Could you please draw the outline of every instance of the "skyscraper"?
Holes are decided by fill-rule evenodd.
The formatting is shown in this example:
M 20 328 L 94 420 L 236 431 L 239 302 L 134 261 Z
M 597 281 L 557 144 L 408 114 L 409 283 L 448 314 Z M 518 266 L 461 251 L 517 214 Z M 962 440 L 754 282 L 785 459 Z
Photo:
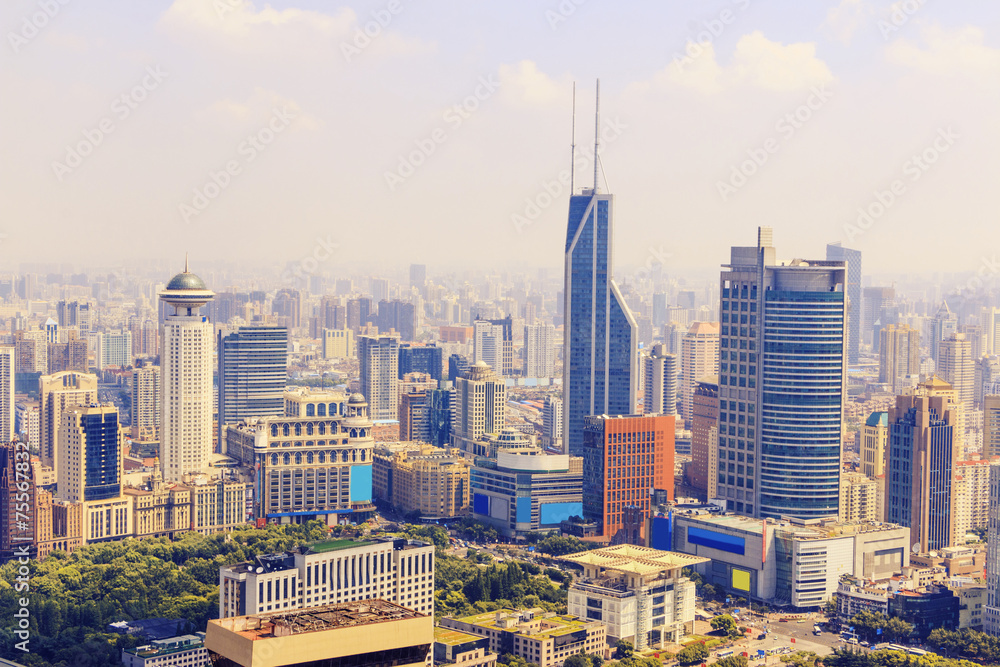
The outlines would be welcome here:
M 102 501 L 121 497 L 123 478 L 124 446 L 124 434 L 119 425 L 119 415 L 116 407 L 91 405 L 87 407 L 74 407 L 63 413 L 59 443 L 62 448 L 57 476 L 59 498 L 69 502 Z
M 963 404 L 965 415 L 971 415 L 974 405 L 974 384 L 975 366 L 970 343 L 967 339 L 965 334 L 957 333 L 952 333 L 939 343 L 939 352 L 937 360 L 936 373 L 952 386 L 956 393 L 956 400 Z
M 15 360 L 14 348 L 9 346 L 1 346 L 0 351 L 0 443 L 8 443 L 12 440 L 14 433 L 14 415 L 15 411 L 14 392 Z
M 984 415 L 983 434 L 983 442 L 982 451 L 984 458 L 989 459 L 996 456 L 1000 456 L 1000 395 L 988 395 L 984 397 L 983 410 Z
M 398 417 L 398 365 L 400 340 L 398 336 L 360 336 L 358 340 L 358 351 L 361 391 L 368 403 L 370 417 L 373 421 L 388 420 L 396 421 Z
M 845 376 L 845 268 L 842 261 L 796 260 L 778 266 L 769 228 L 759 228 L 757 247 L 732 247 L 731 260 L 721 273 L 719 399 L 718 495 L 725 498 L 729 510 L 755 517 L 789 516 L 806 519 L 838 516 L 841 462 L 841 439 Z
M 686 423 L 690 423 L 693 415 L 693 392 L 698 381 L 706 377 L 719 375 L 719 364 L 720 324 L 712 322 L 694 322 L 681 340 L 681 379 L 680 388 L 681 414 Z
M 950 309 L 946 301 L 943 301 L 931 322 L 931 336 L 928 344 L 932 358 L 936 365 L 939 361 L 939 354 L 941 341 L 947 340 L 951 334 L 956 333 L 958 323 L 957 316 Z
M 594 185 L 570 196 L 565 254 L 564 291 L 564 311 L 565 315 L 563 392 L 564 416 L 564 451 L 574 456 L 582 456 L 585 418 L 591 415 L 629 415 L 635 411 L 638 384 L 637 323 L 614 279 L 614 195 L 599 193 L 597 143 L 595 139 L 595 162 Z
M 844 247 L 839 243 L 828 244 L 826 250 L 826 259 L 830 261 L 842 261 L 846 263 L 847 275 L 846 291 L 847 295 L 847 333 L 846 337 L 848 364 L 857 364 L 859 360 L 861 337 L 862 313 L 862 255 L 861 251 Z
M 238 331 L 225 336 L 220 331 L 218 337 L 218 422 L 220 447 L 225 441 L 224 430 L 227 424 L 234 424 L 249 417 L 278 416 L 284 413 L 284 392 L 287 380 L 288 331 L 285 327 L 271 326 L 256 326 L 252 327 L 241 327 Z
M 40 457 L 43 465 L 57 471 L 61 448 L 58 441 L 63 412 L 74 407 L 85 407 L 98 400 L 98 380 L 96 375 L 76 372 L 62 372 L 39 378 L 39 395 L 41 415 L 40 424 Z
M 895 318 L 890 321 L 890 310 L 895 299 L 895 287 L 867 287 L 863 289 L 862 318 L 862 343 L 873 345 L 873 352 L 878 352 L 879 340 L 879 331 L 889 324 L 896 324 Z
M 164 481 L 179 482 L 185 473 L 200 473 L 205 471 L 212 451 L 213 398 L 212 371 L 214 341 L 213 326 L 207 317 L 199 313 L 200 308 L 213 299 L 214 295 L 200 278 L 185 267 L 185 271 L 174 276 L 158 295 L 167 310 L 161 328 L 160 340 L 161 386 L 161 440 L 160 457 Z
M 941 549 L 953 545 L 954 533 L 953 513 L 955 505 L 952 475 L 957 461 L 957 452 L 952 439 L 955 426 L 955 416 L 946 396 L 897 396 L 896 406 L 889 414 L 889 445 L 888 468 L 886 472 L 886 521 L 911 528 L 911 542 L 922 552 Z
M 693 397 L 693 411 L 691 431 L 691 456 L 692 462 L 688 483 L 694 488 L 705 492 L 707 499 L 717 498 L 719 414 L 719 395 L 718 376 L 709 376 L 697 382 Z
M 398 374 L 400 378 L 404 377 L 407 373 L 416 372 L 426 373 L 436 380 L 442 380 L 443 364 L 443 348 L 432 345 L 417 345 L 405 344 L 400 347 L 399 354 L 399 363 Z
M 409 270 L 411 288 L 416 288 L 417 290 L 421 290 L 425 287 L 427 267 L 423 264 L 411 264 Z
M 879 352 L 880 357 L 879 376 L 879 382 L 889 384 L 893 393 L 902 393 L 905 377 L 919 375 L 920 353 L 919 354 L 920 338 L 919 331 L 906 325 L 895 325 L 889 324 L 881 330 Z
M 525 325 L 524 330 L 525 362 L 524 377 L 533 378 L 550 378 L 554 376 L 555 353 L 555 330 L 552 324 L 540 324 L 538 325 Z
M 550 447 L 556 448 L 561 450 L 563 445 L 563 428 L 564 424 L 563 411 L 563 406 L 561 397 L 551 395 L 546 397 L 543 404 L 542 417 L 542 443 L 543 448 Z
M 485 320 L 476 320 L 473 325 L 473 354 L 472 363 L 484 362 L 499 375 L 503 375 L 502 351 L 503 343 L 503 332 L 502 327 Z
M 161 415 L 160 374 L 161 368 L 157 366 L 143 366 L 132 370 L 131 396 L 131 436 L 133 440 L 142 441 L 157 441 L 159 436 Z
M 665 351 L 665 346 L 661 344 L 656 344 L 650 353 L 643 356 L 643 368 L 644 396 L 643 413 L 652 414 L 677 415 L 678 381 L 678 361 L 676 356 Z
M 451 436 L 453 446 L 459 447 L 466 451 L 473 451 L 472 444 L 483 434 L 498 433 L 505 427 L 506 395 L 506 388 L 503 380 L 484 362 L 478 362 L 470 367 L 467 373 L 456 381 L 455 394 L 453 398 L 453 411 L 454 419 Z
M 983 628 L 985 632 L 994 636 L 1000 635 L 1000 462 L 992 462 L 990 466 L 989 479 L 988 526 L 987 541 L 987 570 L 986 575 L 987 599 L 983 613 Z

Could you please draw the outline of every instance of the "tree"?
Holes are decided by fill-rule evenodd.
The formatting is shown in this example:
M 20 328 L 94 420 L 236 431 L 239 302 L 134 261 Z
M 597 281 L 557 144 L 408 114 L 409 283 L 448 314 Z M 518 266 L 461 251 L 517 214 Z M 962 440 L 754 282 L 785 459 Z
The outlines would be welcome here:
M 634 647 L 632 643 L 626 640 L 619 640 L 616 645 L 615 656 L 617 659 L 622 660 L 630 658 L 634 652 Z
M 799 651 L 788 655 L 784 655 L 780 657 L 781 662 L 785 663 L 794 667 L 814 667 L 818 656 L 816 653 L 809 651 Z
M 677 658 L 681 665 L 691 665 L 703 662 L 709 656 L 709 649 L 699 641 L 686 646 L 677 653 Z
M 716 667 L 747 667 L 749 662 L 748 658 L 742 655 L 733 655 L 718 660 L 714 663 Z
M 589 657 L 585 653 L 581 652 L 581 653 L 568 657 L 564 662 L 564 667 L 592 667 L 592 663 Z
M 904 640 L 910 636 L 914 629 L 913 625 L 897 617 L 889 617 L 882 626 L 883 634 L 887 639 L 893 641 Z
M 731 637 L 738 636 L 740 632 L 735 621 L 731 615 L 727 614 L 723 614 L 712 619 L 710 623 L 713 630 Z

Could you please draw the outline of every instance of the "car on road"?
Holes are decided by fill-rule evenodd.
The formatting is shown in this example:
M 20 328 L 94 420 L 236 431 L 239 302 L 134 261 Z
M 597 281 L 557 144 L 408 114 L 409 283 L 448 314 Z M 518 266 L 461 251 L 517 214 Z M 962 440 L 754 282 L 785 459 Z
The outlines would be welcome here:
M 865 647 L 869 647 L 870 645 L 868 641 L 861 641 L 860 644 L 860 646 Z

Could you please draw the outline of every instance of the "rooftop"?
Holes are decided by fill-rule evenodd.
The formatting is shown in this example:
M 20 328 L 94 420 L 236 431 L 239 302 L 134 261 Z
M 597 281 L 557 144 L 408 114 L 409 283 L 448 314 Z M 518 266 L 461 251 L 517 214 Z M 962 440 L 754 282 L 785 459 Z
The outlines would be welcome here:
M 560 557 L 560 560 L 612 570 L 640 575 L 654 574 L 668 570 L 691 566 L 701 563 L 710 562 L 708 558 L 626 544 L 622 544 Z
M 515 619 L 519 623 L 507 628 L 497 628 L 497 614 L 501 613 L 504 619 L 521 615 L 522 611 L 511 609 L 499 610 L 456 619 L 462 622 L 482 627 L 498 629 L 534 639 L 544 639 L 569 634 L 585 628 L 596 622 L 570 615 L 535 616 L 530 619 L 519 620 Z M 536 632 L 526 632 L 519 628 L 519 624 L 541 625 Z M 541 613 L 545 613 L 540 609 L 525 610 L 523 611 Z M 469 637 L 480 638 L 473 635 L 465 635 Z
M 358 541 L 347 539 L 335 539 L 307 545 L 310 553 L 323 553 L 352 548 L 367 546 L 376 543 L 371 541 Z
M 444 644 L 450 646 L 457 646 L 482 639 L 482 637 L 457 630 L 440 626 L 436 626 L 434 630 L 434 639 L 436 643 Z
M 381 599 L 371 599 L 362 601 L 339 603 L 285 612 L 218 619 L 209 622 L 254 641 L 300 634 L 424 617 L 426 615 Z

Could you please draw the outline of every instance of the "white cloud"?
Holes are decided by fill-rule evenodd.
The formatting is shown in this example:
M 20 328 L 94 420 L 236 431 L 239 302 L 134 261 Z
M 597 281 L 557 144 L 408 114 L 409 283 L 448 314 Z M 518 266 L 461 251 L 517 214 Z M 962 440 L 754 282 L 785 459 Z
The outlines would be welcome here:
M 714 47 L 710 44 L 699 44 L 701 51 L 697 56 L 675 61 L 658 77 L 670 83 L 708 93 L 712 93 L 738 87 L 750 87 L 779 92 L 800 90 L 833 81 L 834 77 L 824 62 L 815 56 L 815 43 L 794 43 L 785 45 L 769 40 L 759 30 L 740 38 L 730 63 L 724 67 L 717 62 Z
M 921 46 L 905 37 L 892 42 L 886 49 L 887 60 L 892 63 L 931 74 L 968 76 L 980 78 L 990 86 L 995 86 L 997 77 L 1000 73 L 1000 49 L 990 48 L 984 44 L 984 33 L 980 28 L 970 27 L 949 31 L 937 26 L 926 26 L 921 31 Z
M 835 39 L 846 45 L 850 44 L 856 31 L 864 24 L 872 19 L 874 12 L 872 7 L 864 0 L 842 0 L 837 6 L 830 9 L 824 22 L 822 28 Z
M 244 101 L 239 101 L 228 98 L 218 100 L 196 115 L 202 122 L 226 125 L 265 124 L 273 114 L 275 109 L 285 110 L 294 114 L 293 127 L 311 130 L 317 129 L 323 124 L 317 117 L 303 112 L 299 104 L 292 99 L 283 96 L 274 91 L 256 87 L 251 95 Z
M 211 30 L 232 34 L 245 34 L 256 28 L 265 27 L 303 27 L 329 36 L 345 34 L 352 25 L 356 17 L 353 11 L 348 8 L 341 8 L 336 16 L 293 8 L 278 11 L 267 5 L 258 12 L 249 0 L 176 0 L 161 18 L 167 23 Z
M 541 71 L 533 61 L 523 60 L 514 65 L 505 64 L 500 66 L 499 71 L 500 88 L 503 98 L 515 106 L 534 107 L 547 107 L 554 104 L 567 104 L 570 87 L 565 83 L 557 82 Z

